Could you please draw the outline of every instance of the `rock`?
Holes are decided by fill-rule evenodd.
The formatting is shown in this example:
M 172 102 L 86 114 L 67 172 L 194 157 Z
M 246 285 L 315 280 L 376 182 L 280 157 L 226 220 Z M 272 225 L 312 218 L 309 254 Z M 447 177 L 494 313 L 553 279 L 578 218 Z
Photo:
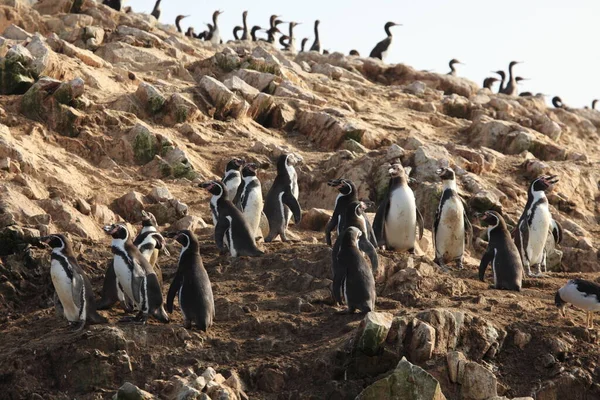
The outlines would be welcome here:
M 90 215 L 92 211 L 91 207 L 87 201 L 79 197 L 76 201 L 77 208 L 82 214 L 86 215 Z
M 523 332 L 519 330 L 515 330 L 513 340 L 514 344 L 522 350 L 524 349 L 526 345 L 530 342 L 532 337 L 531 334 Z
M 118 391 L 113 398 L 113 400 L 148 400 L 155 399 L 155 396 L 145 391 L 140 389 L 136 386 L 130 383 L 131 382 L 127 382 L 120 387 Z
M 284 389 L 285 385 L 285 377 L 284 373 L 278 370 L 271 368 L 265 368 L 261 373 L 258 378 L 257 384 L 259 389 L 268 393 L 280 393 Z
M 189 230 L 195 232 L 200 229 L 204 229 L 208 227 L 202 218 L 192 215 L 188 215 L 178 220 L 171 225 L 168 230 L 170 231 Z
M 134 191 L 132 191 L 115 200 L 113 203 L 114 208 L 117 213 L 127 221 L 132 222 L 136 222 L 141 220 L 142 216 L 142 210 L 144 210 L 144 199 L 143 195 Z
M 226 87 L 233 92 L 238 94 L 242 96 L 246 101 L 251 102 L 260 92 L 259 90 L 245 82 L 244 80 L 239 77 L 235 75 L 228 79 L 223 82 Z
M 145 82 L 141 82 L 138 87 L 135 93 L 135 97 L 140 101 L 146 111 L 151 115 L 153 115 L 159 112 L 165 104 L 166 100 L 162 94 L 152 85 Z
M 69 204 L 64 202 L 58 198 L 53 199 L 40 200 L 39 204 L 52 218 L 53 223 L 63 231 L 71 233 L 85 239 L 89 239 L 97 241 L 105 238 L 105 234 L 99 227 L 91 217 L 82 214 Z
M 264 93 L 260 93 L 254 97 L 248 112 L 248 116 L 254 120 L 258 123 L 264 126 L 270 126 L 273 113 L 276 108 L 275 100 L 274 100 L 273 96 Z
M 464 313 L 456 312 L 452 312 L 448 310 L 440 309 L 433 309 L 417 314 L 417 318 L 421 321 L 425 322 L 436 331 L 433 337 L 435 345 L 434 352 L 438 354 L 445 354 L 449 351 L 455 349 L 459 341 L 460 331 L 464 317 Z
M 7 52 L 7 57 L 0 59 L 0 94 L 22 94 L 28 91 L 33 84 L 38 75 L 34 70 L 26 65 L 33 62 L 27 58 L 27 53 L 30 53 L 24 48 L 23 54 L 19 54 L 16 49 L 10 56 Z
M 376 382 L 362 391 L 356 400 L 394 400 L 398 399 L 407 400 L 445 400 L 446 398 L 443 394 L 439 383 L 434 377 L 421 368 L 408 362 L 404 356 L 397 366 L 389 376 Z
M 31 63 L 31 67 L 37 76 L 45 75 L 49 77 L 60 77 L 62 73 L 59 63 L 58 57 L 39 34 L 35 34 L 26 47 L 35 59 Z
M 356 338 L 355 347 L 367 355 L 372 356 L 376 355 L 381 349 L 391 327 L 393 317 L 390 313 L 372 311 L 368 313 L 362 321 L 357 333 Z
M 239 98 L 223 84 L 217 80 L 209 76 L 204 76 L 199 83 L 199 87 L 204 90 L 215 108 L 214 113 L 214 117 L 218 119 L 223 119 L 230 117 L 237 119 L 245 117 L 249 109 L 249 104 L 244 100 Z
M 461 398 L 465 400 L 485 400 L 495 396 L 497 396 L 497 380 L 494 374 L 490 370 L 475 362 L 468 362 L 464 368 L 464 373 L 459 381 L 461 385 Z
M 344 141 L 341 147 L 343 149 L 347 149 L 345 150 L 351 151 L 356 154 L 366 154 L 369 150 L 365 147 L 359 143 L 352 139 L 349 139 Z
M 33 35 L 32 35 L 23 29 L 13 24 L 11 24 L 6 28 L 2 34 L 3 37 L 7 39 L 19 40 L 20 41 L 26 40 L 32 38 Z
M 436 337 L 436 331 L 428 324 L 422 321 L 414 320 L 412 326 L 412 334 L 409 346 L 410 356 L 411 361 L 415 363 L 422 363 L 431 359 L 435 345 Z
M 105 225 L 114 223 L 117 219 L 116 215 L 106 206 L 101 204 L 95 203 L 91 205 L 91 211 L 92 215 L 100 225 Z
M 98 49 L 95 54 L 115 66 L 125 68 L 130 68 L 142 72 L 157 72 L 177 66 L 177 61 L 171 58 L 164 52 L 149 48 L 136 47 L 123 42 L 112 42 L 106 44 Z
M 103 42 L 105 36 L 105 32 L 103 28 L 98 26 L 85 26 L 83 34 L 83 38 L 87 47 L 93 51 L 97 50 Z
M 323 231 L 331 217 L 332 213 L 328 210 L 312 208 L 307 212 L 303 213 L 302 219 L 299 226 L 300 228 L 309 230 L 318 231 Z
M 311 73 L 317 73 L 322 74 L 334 80 L 339 80 L 344 74 L 344 69 L 327 63 L 325 64 L 313 64 L 311 68 Z
M 160 186 L 162 187 L 153 187 L 148 195 L 148 198 L 158 203 L 163 202 L 165 202 L 171 199 L 173 199 L 173 197 L 168 188 L 164 186 Z
M 277 77 L 275 75 L 268 73 L 245 69 L 240 69 L 235 72 L 235 76 L 236 76 L 248 84 L 256 89 L 260 92 L 272 93 L 274 90 L 266 90 Z
M 191 122 L 199 118 L 201 115 L 200 111 L 194 102 L 178 93 L 174 93 L 167 101 L 164 107 L 164 112 L 163 123 L 168 126 L 172 126 L 180 123 Z
M 464 368 L 467 363 L 467 360 L 463 353 L 456 351 L 449 351 L 446 356 L 449 376 L 451 382 L 456 383 L 463 380 L 464 372 Z
M 144 30 L 124 25 L 121 25 L 117 27 L 116 33 L 121 36 L 131 36 L 144 44 L 149 47 L 158 47 L 163 46 L 163 41 L 157 36 Z

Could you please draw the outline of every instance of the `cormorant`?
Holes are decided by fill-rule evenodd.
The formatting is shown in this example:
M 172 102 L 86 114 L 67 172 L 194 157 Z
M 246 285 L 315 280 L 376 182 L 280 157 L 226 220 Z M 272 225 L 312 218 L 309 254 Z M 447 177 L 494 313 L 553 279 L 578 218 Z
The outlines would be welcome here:
M 517 83 L 514 76 L 513 71 L 513 67 L 517 64 L 522 63 L 520 62 L 512 61 L 509 65 L 509 80 L 507 84 L 502 93 L 506 94 L 510 96 L 516 95 L 518 91 L 517 87 Z
M 462 63 L 456 59 L 452 59 L 449 63 L 450 71 L 448 74 L 449 75 L 456 76 L 457 74 L 457 72 L 454 66 L 456 64 L 462 64 L 460 65 L 464 64 Z
M 151 15 L 155 17 L 158 21 L 159 20 L 161 13 L 160 6 L 161 0 L 156 0 L 156 2 L 153 10 L 151 13 Z M 179 32 L 181 32 L 180 30 Z
M 188 29 L 185 34 L 186 37 L 196 37 L 193 27 L 188 27 Z
M 596 103 L 600 100 L 595 99 L 592 101 L 591 108 L 593 110 L 595 110 Z
M 483 88 L 486 88 L 490 90 L 490 91 L 492 90 L 492 86 L 495 82 L 499 81 L 499 79 L 494 77 L 487 77 L 489 78 L 485 78 L 483 82 Z
M 499 71 L 492 71 L 497 74 L 501 77 L 500 85 L 497 93 L 503 93 L 503 92 L 505 88 L 504 84 L 506 77 L 505 72 L 501 70 L 497 70 Z
M 185 18 L 189 16 L 189 15 L 179 15 L 176 17 L 175 24 L 178 32 L 181 33 L 183 32 L 180 26 L 180 21 Z
M 319 32 L 318 28 L 320 23 L 320 20 L 316 20 L 314 24 L 314 30 L 315 38 L 313 43 L 310 49 L 310 51 L 315 51 L 320 52 L 321 50 L 321 46 L 319 36 Z
M 305 52 L 305 46 L 309 39 L 307 38 L 303 38 L 301 42 L 301 50 L 299 51 L 304 52 Z
M 236 41 L 241 39 L 240 38 L 238 35 L 238 32 L 243 30 L 244 29 L 240 26 L 235 26 L 233 30 L 233 35 Z
M 271 15 L 270 19 L 269 20 L 269 27 L 272 28 L 276 26 L 277 24 L 276 25 L 277 18 L 281 17 L 278 15 Z
M 275 37 L 276 33 L 281 33 L 279 29 L 275 26 L 274 26 L 267 31 L 267 35 L 269 37 L 265 40 L 263 39 L 261 39 L 268 42 L 274 45 L 276 45 Z
M 562 99 L 558 96 L 556 96 L 552 98 L 552 103 L 555 108 L 565 108 L 565 106 L 562 101 Z
M 387 22 L 384 27 L 387 37 L 383 40 L 378 43 L 373 49 L 370 54 L 370 57 L 377 58 L 383 61 L 387 55 L 390 46 L 392 42 L 392 35 L 390 31 L 391 27 L 400 25 L 402 24 L 397 24 L 393 22 Z
M 253 28 L 251 30 L 251 35 L 252 41 L 256 41 L 258 40 L 256 36 L 256 32 L 260 31 L 263 29 L 259 26 L 253 26 Z
M 208 28 L 208 31 L 204 31 L 204 40 L 207 41 L 211 41 L 213 36 L 214 28 L 213 24 L 207 23 L 206 24 Z
M 217 20 L 218 16 L 224 12 L 219 10 L 218 10 L 213 13 L 213 25 L 214 25 L 211 36 L 210 41 L 213 45 L 217 45 L 221 43 L 221 38 Z
M 351 51 L 350 49 L 349 55 L 352 56 L 360 56 L 359 52 L 357 50 L 353 49 Z
M 296 54 L 297 53 L 296 42 L 296 38 L 294 37 L 293 30 L 294 27 L 300 24 L 301 23 L 293 22 L 289 22 L 289 36 L 288 45 L 286 50 L 289 50 L 292 54 Z
M 115 10 L 120 12 L 121 10 L 122 5 L 122 1 L 120 0 L 104 0 L 103 3 L 105 5 Z
M 248 28 L 247 23 L 247 19 L 248 11 L 244 11 L 242 15 L 243 17 L 243 32 L 241 38 L 241 40 L 246 41 L 250 39 L 249 31 Z
M 283 50 L 289 50 L 290 46 L 289 41 L 290 37 L 286 35 L 282 35 L 279 40 L 279 42 L 283 48 Z M 287 40 L 287 44 L 286 42 Z
M 322 53 L 324 55 L 328 55 L 330 54 L 329 50 L 325 49 L 324 49 Z

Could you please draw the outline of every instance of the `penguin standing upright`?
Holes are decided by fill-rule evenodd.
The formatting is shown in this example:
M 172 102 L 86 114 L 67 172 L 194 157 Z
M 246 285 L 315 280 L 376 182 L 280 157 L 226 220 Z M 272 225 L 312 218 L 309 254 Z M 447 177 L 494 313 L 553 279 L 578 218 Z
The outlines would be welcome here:
M 362 313 L 366 313 L 375 310 L 376 291 L 374 277 L 367 263 L 359 249 L 358 241 L 362 233 L 358 228 L 352 226 L 343 231 L 341 236 L 338 240 L 340 245 L 336 254 L 337 260 L 337 264 L 341 270 L 337 277 L 337 281 L 334 281 L 334 287 L 341 287 L 346 304 L 348 313 L 354 313 L 357 309 Z
M 179 259 L 178 267 L 168 292 L 166 308 L 169 313 L 173 313 L 173 303 L 174 297 L 178 294 L 179 302 L 184 318 L 184 328 L 191 329 L 193 323 L 201 330 L 206 332 L 212 324 L 215 314 L 215 309 L 212 289 L 209 277 L 203 265 L 199 249 L 199 244 L 195 235 L 187 229 L 170 235 L 183 246 L 181 252 Z
M 549 232 L 551 231 L 557 244 L 562 240 L 562 227 L 552 217 L 545 191 L 558 182 L 557 175 L 546 175 L 538 177 L 529 186 L 527 203 L 523 212 L 517 224 L 517 228 L 515 234 L 515 242 L 522 259 L 523 265 L 528 276 L 543 276 L 542 270 L 546 273 L 546 252 L 545 247 Z M 531 267 L 535 267 L 539 270 L 537 274 L 532 274 Z
M 222 194 L 225 190 L 224 186 L 221 182 L 215 181 L 208 181 L 199 185 L 217 198 L 216 204 L 217 222 L 215 226 L 215 239 L 217 246 L 221 251 L 225 251 L 225 243 L 232 257 L 245 256 L 259 256 L 265 254 L 257 248 L 254 236 L 250 231 L 248 224 L 240 210 L 234 206 L 232 202 L 226 199 Z
M 511 239 L 510 233 L 507 228 L 504 220 L 496 211 L 488 211 L 483 214 L 482 219 L 488 226 L 488 245 L 480 263 L 479 270 L 479 279 L 484 282 L 485 272 L 488 264 L 492 263 L 492 269 L 494 277 L 494 288 L 499 289 L 517 291 L 521 291 L 523 272 L 523 267 L 517 248 Z
M 372 229 L 365 213 L 366 205 L 363 201 L 356 201 L 347 205 L 344 218 L 338 227 L 343 232 L 350 227 L 354 227 L 360 230 L 361 234 L 358 238 L 358 248 L 367 255 L 371 263 L 371 268 L 373 276 L 377 276 L 379 267 L 375 241 L 369 240 L 369 237 L 373 236 Z M 344 276 L 345 266 L 338 264 L 338 253 L 342 244 L 341 235 L 339 235 L 333 247 L 332 254 L 333 297 L 340 304 L 342 300 L 342 277 Z
M 351 180 L 343 179 L 336 179 L 328 181 L 328 186 L 335 187 L 339 193 L 335 201 L 333 214 L 325 228 L 326 243 L 330 246 L 332 245 L 331 232 L 334 228 L 337 228 L 337 234 L 340 235 L 342 223 L 342 219 L 345 215 L 346 208 L 349 203 L 357 201 L 358 197 L 355 185 Z
M 458 269 L 463 268 L 463 258 L 465 247 L 465 243 L 470 243 L 472 236 L 472 226 L 466 214 L 466 208 L 462 199 L 458 194 L 454 171 L 450 168 L 441 168 L 436 171 L 442 180 L 443 184 L 443 191 L 435 217 L 433 229 L 433 236 L 435 255 L 435 261 L 441 268 L 445 268 L 445 262 L 450 261 L 455 261 Z
M 242 170 L 242 183 L 240 186 L 240 203 L 241 209 L 250 229 L 250 233 L 254 235 L 255 238 L 262 237 L 260 226 L 261 217 L 263 206 L 263 201 L 261 184 L 256 174 L 258 167 L 255 163 L 246 163 Z
M 230 161 L 229 161 L 226 167 L 225 174 L 222 180 L 223 184 L 225 185 L 227 198 L 229 200 L 236 204 L 236 195 L 238 191 L 239 186 L 242 181 L 240 170 L 240 168 L 244 165 L 245 161 L 239 158 L 234 158 Z
M 93 290 L 90 281 L 82 269 L 78 264 L 74 255 L 71 244 L 65 236 L 60 234 L 54 234 L 44 237 L 39 237 L 39 241 L 48 245 L 52 248 L 51 259 L 51 279 L 63 309 L 63 314 L 67 319 L 70 325 L 78 331 L 84 328 L 86 321 L 92 323 L 107 323 L 106 319 L 97 313 Z
M 165 323 L 169 321 L 168 317 L 163 307 L 163 298 L 161 288 L 157 276 L 149 262 L 142 255 L 138 248 L 134 246 L 130 238 L 129 232 L 125 226 L 118 224 L 114 224 L 103 227 L 104 231 L 111 235 L 113 239 L 111 249 L 114 255 L 113 264 L 116 277 L 126 295 L 133 300 L 135 308 L 139 310 L 138 315 L 133 319 L 137 321 L 146 322 L 149 314 L 153 316 L 158 320 Z
M 381 247 L 385 246 L 387 250 L 406 251 L 414 255 L 415 247 L 417 226 L 419 230 L 419 240 L 423 235 L 423 218 L 416 206 L 416 202 L 414 194 L 408 183 L 408 178 L 401 164 L 397 163 L 391 165 L 388 171 L 391 176 L 388 192 L 378 208 L 373 225 L 378 244 Z
M 300 222 L 302 216 L 298 198 L 299 191 L 297 181 L 297 174 L 295 170 L 294 165 L 302 159 L 294 154 L 283 154 L 278 158 L 277 165 L 277 175 L 267 195 L 263 210 L 268 220 L 270 232 L 264 242 L 271 242 L 279 235 L 284 242 L 288 240 L 286 234 L 287 226 L 292 215 L 293 214 L 296 225 Z

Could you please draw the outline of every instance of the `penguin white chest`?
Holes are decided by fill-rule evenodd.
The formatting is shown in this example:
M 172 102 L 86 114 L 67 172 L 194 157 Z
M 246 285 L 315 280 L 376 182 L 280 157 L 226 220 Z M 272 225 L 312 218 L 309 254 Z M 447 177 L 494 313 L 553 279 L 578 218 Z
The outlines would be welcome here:
M 116 277 L 126 295 L 131 299 L 133 299 L 135 303 L 139 303 L 139 296 L 134 296 L 132 285 L 133 275 L 128 266 L 126 262 L 120 255 L 116 255 L 113 260 L 113 264 Z
M 235 171 L 231 173 L 230 173 L 228 177 L 226 177 L 227 180 L 225 186 L 226 186 L 227 196 L 229 200 L 233 202 L 234 199 L 237 193 L 238 188 L 241 183 L 241 178 L 239 174 L 239 172 Z
M 465 243 L 464 242 L 465 238 L 463 205 L 459 198 L 453 196 L 445 201 L 441 210 L 439 223 L 437 228 L 435 241 L 436 247 L 436 255 L 446 260 L 454 260 L 463 255 Z
M 229 222 L 230 227 L 228 228 L 226 232 L 226 236 L 228 240 L 228 246 L 230 251 L 230 255 L 233 257 L 237 257 L 237 250 L 233 239 L 232 218 L 233 217 L 227 216 L 226 217 L 226 218 Z
M 541 263 L 543 259 L 543 254 L 551 223 L 551 215 L 548 207 L 548 203 L 541 203 L 536 208 L 534 212 L 533 218 L 529 227 L 529 235 L 527 249 L 526 249 L 530 265 L 533 265 Z
M 385 222 L 386 238 L 387 245 L 401 251 L 414 248 L 416 236 L 416 205 L 413 191 L 406 184 L 397 188 L 391 193 L 389 209 Z
M 76 305 L 76 302 L 73 296 L 72 281 L 67 274 L 60 262 L 56 260 L 51 260 L 51 278 L 56 291 L 64 310 L 64 314 L 68 321 L 74 322 L 75 321 L 79 321 L 79 309 Z
M 245 218 L 249 226 L 251 233 L 256 236 L 261 236 L 260 227 L 260 223 L 261 213 L 263 208 L 263 204 L 262 193 L 260 187 L 252 190 L 247 193 L 247 198 L 244 199 L 245 206 L 243 212 Z

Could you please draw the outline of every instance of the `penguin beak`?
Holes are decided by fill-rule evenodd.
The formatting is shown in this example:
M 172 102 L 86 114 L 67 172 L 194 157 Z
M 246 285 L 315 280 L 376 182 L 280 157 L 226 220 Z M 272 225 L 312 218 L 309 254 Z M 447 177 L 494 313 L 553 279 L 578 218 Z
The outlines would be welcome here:
M 178 232 L 163 232 L 162 235 L 163 236 L 166 238 L 171 238 L 171 239 L 178 235 Z
M 214 186 L 213 182 L 209 181 L 210 182 L 204 182 L 199 184 L 199 188 L 200 187 L 204 189 L 209 190 Z
M 109 234 L 111 235 L 115 233 L 118 229 L 118 225 L 112 224 L 114 225 L 108 225 L 103 227 L 103 230 Z
M 42 236 L 44 237 L 39 237 L 38 240 L 40 243 L 48 244 L 50 240 L 50 236 Z
M 439 168 L 441 169 L 437 169 L 436 172 L 437 175 L 441 175 L 443 173 L 443 169 Z

